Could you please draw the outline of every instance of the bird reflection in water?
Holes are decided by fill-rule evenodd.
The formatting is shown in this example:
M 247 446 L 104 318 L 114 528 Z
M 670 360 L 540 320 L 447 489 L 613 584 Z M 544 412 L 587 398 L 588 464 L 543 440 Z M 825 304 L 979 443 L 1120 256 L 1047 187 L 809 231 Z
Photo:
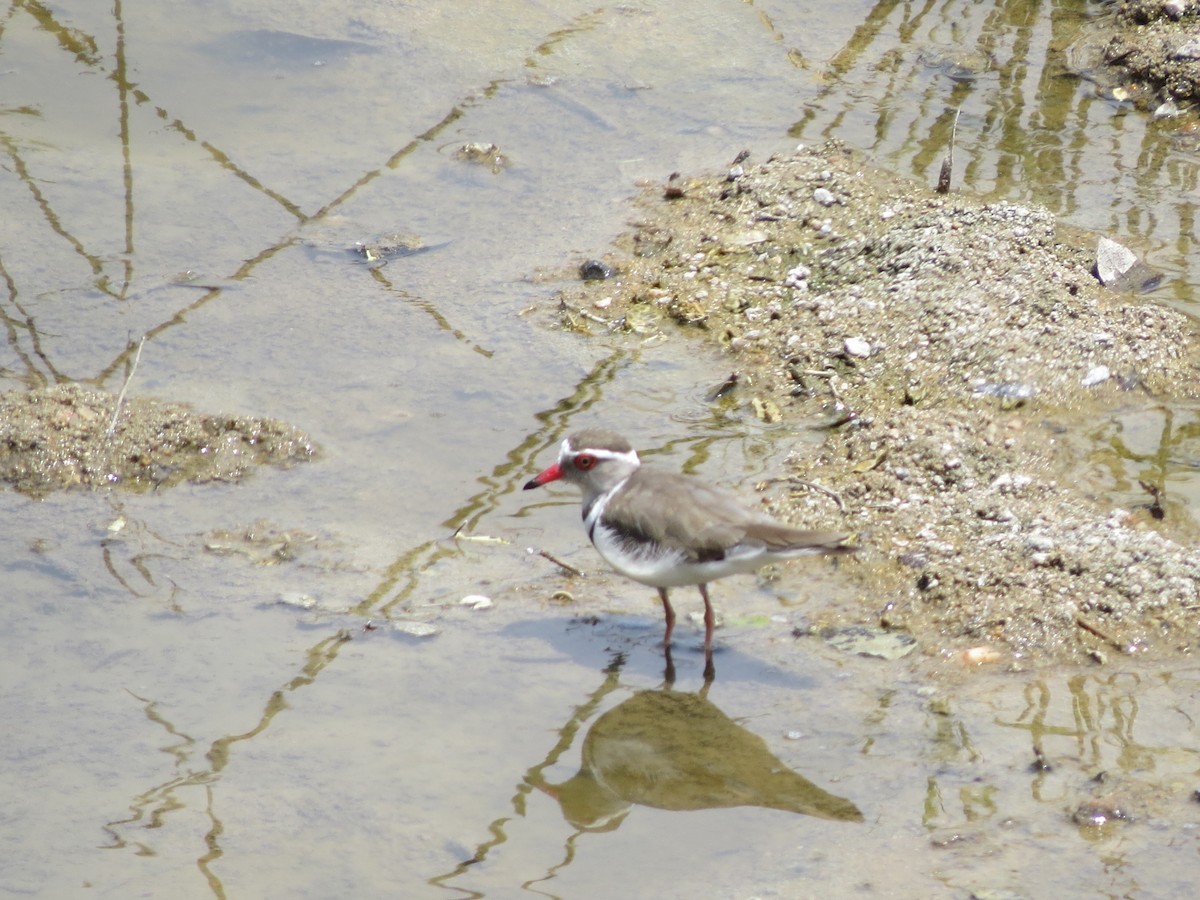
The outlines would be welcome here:
M 737 724 L 706 698 L 707 685 L 698 693 L 677 692 L 670 688 L 642 691 L 597 718 L 584 739 L 580 772 L 562 784 L 537 786 L 558 800 L 565 818 L 580 831 L 605 831 L 615 829 L 635 805 L 678 811 L 749 806 L 769 808 L 837 821 L 863 821 L 863 815 L 852 802 L 824 790 L 792 770 L 771 753 L 763 739 Z
M 509 827 L 528 815 L 527 796 L 537 790 L 556 798 L 566 821 L 576 830 L 566 840 L 564 859 L 523 885 L 525 889 L 554 878 L 576 858 L 576 840 L 583 834 L 615 830 L 636 805 L 676 811 L 755 806 L 837 821 L 862 822 L 864 816 L 852 802 L 822 789 L 789 768 L 771 753 L 763 739 L 737 724 L 706 698 L 713 681 L 706 671 L 703 687 L 696 693 L 674 691 L 674 670 L 669 653 L 663 688 L 639 691 L 595 719 L 583 740 L 581 770 L 562 784 L 549 784 L 544 775 L 575 742 L 576 736 L 609 695 L 622 689 L 620 679 L 626 656 L 618 652 L 605 670 L 605 678 L 559 730 L 559 739 L 543 760 L 527 770 L 512 801 L 513 811 L 494 820 L 486 827 L 490 837 L 451 870 L 428 880 L 429 885 L 459 891 L 468 897 L 484 897 L 486 893 L 454 884 L 510 840 Z

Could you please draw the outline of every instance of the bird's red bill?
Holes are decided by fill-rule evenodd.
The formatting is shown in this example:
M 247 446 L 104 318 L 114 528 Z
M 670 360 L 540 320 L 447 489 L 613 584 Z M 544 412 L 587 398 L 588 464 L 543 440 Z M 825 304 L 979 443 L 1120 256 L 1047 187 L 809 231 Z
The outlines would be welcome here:
M 523 486 L 526 490 L 538 487 L 561 478 L 564 473 L 557 462 L 540 473 Z

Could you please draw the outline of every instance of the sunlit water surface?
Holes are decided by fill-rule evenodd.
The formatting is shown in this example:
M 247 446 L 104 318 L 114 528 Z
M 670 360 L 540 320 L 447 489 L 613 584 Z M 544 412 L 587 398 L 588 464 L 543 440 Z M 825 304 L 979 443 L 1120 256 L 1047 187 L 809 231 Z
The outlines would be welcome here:
M 662 462 L 740 487 L 778 473 L 780 431 L 704 398 L 731 363 L 684 336 L 648 343 L 551 331 L 554 276 L 609 250 L 637 181 L 719 168 L 747 147 L 757 159 L 801 141 L 842 138 L 887 167 L 932 184 L 957 110 L 956 185 L 1052 211 L 1128 243 L 1170 276 L 1156 298 L 1189 310 L 1194 300 L 1195 150 L 1170 122 L 1154 123 L 1063 73 L 1063 49 L 1093 4 L 646 3 L 606 8 L 585 4 L 65 3 L 13 2 L 0 20 L 0 387 L 11 390 L 70 380 L 119 391 L 146 336 L 129 390 L 213 410 L 274 416 L 308 429 L 323 449 L 319 462 L 226 485 L 29 498 L 0 492 L 2 578 L 0 891 L 17 896 L 325 897 L 418 896 L 1190 896 L 1196 866 L 1197 670 L 1143 671 L 1132 662 L 1086 672 L 967 673 L 957 661 L 916 665 L 851 657 L 794 631 L 822 604 L 847 602 L 835 570 L 797 565 L 769 584 L 744 576 L 713 588 L 724 615 L 714 684 L 703 688 L 694 626 L 682 627 L 673 685 L 665 679 L 653 593 L 609 575 L 587 545 L 569 492 L 519 493 L 570 428 L 596 422 L 618 427 Z M 1080 437 L 1091 478 L 1127 503 L 1141 477 L 1167 484 L 1182 515 L 1196 500 L 1195 411 L 1155 404 L 1120 412 Z M 370 266 L 349 248 L 399 232 L 425 250 Z M 455 155 L 464 142 L 496 143 L 507 165 L 474 164 Z M 575 580 L 533 547 L 584 571 Z M 468 594 L 489 596 L 489 610 L 460 605 Z M 701 751 L 729 747 L 719 767 Z

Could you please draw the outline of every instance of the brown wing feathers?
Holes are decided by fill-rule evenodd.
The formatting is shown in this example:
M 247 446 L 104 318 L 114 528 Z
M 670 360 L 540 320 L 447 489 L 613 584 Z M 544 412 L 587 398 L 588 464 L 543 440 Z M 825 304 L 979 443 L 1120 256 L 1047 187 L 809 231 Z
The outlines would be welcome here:
M 727 549 L 742 543 L 761 543 L 770 549 L 779 551 L 809 549 L 818 553 L 844 552 L 851 549 L 838 544 L 847 538 L 844 534 L 796 529 L 744 508 L 732 494 L 691 477 L 643 468 L 631 475 L 625 491 L 612 498 L 605 510 L 605 517 L 610 526 L 631 537 L 638 536 L 684 552 L 696 562 L 723 559 Z M 686 495 L 689 502 L 679 503 L 680 495 Z

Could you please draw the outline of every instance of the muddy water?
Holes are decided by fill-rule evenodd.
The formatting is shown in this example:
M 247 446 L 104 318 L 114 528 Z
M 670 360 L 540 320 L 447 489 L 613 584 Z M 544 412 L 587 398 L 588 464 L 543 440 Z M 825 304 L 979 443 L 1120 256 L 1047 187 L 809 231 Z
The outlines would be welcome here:
M 841 596 L 835 570 L 793 567 L 772 581 L 738 578 L 713 589 L 725 617 L 715 685 L 703 692 L 694 637 L 677 648 L 675 685 L 665 685 L 657 613 L 646 591 L 609 576 L 583 542 L 573 496 L 518 492 L 568 428 L 595 421 L 618 426 L 666 463 L 738 485 L 777 474 L 776 431 L 703 398 L 730 362 L 685 339 L 584 341 L 548 328 L 554 274 L 604 251 L 627 217 L 633 183 L 832 135 L 932 182 L 952 107 L 962 107 L 957 149 L 969 187 L 1047 204 L 1078 224 L 1112 230 L 1175 276 L 1163 299 L 1191 303 L 1194 154 L 1169 132 L 1057 75 L 1061 32 L 1087 5 L 855 5 L 799 10 L 788 4 L 527 5 L 355 9 L 275 4 L 13 6 L 0 37 L 4 164 L 0 174 L 4 390 L 75 379 L 118 390 L 131 370 L 137 337 L 148 335 L 129 389 L 206 408 L 280 417 L 309 431 L 325 451 L 320 462 L 226 486 L 185 487 L 144 495 L 69 493 L 38 501 L 0 493 L 3 587 L 0 887 L 15 895 L 192 897 L 750 895 L 1183 895 L 1195 869 L 1196 669 L 966 673 L 956 661 L 888 662 L 850 657 L 796 631 Z M 1177 497 L 1192 498 L 1191 411 L 1150 409 L 1097 425 L 1089 464 L 1125 492 L 1146 467 L 1165 466 Z M 741 747 L 697 802 L 697 773 L 655 792 L 619 776 L 615 760 L 692 771 L 667 746 Z M 371 266 L 348 249 L 402 231 L 430 248 Z M 691 710 L 669 729 L 627 724 L 629 703 Z M 497 142 L 509 163 L 496 169 L 455 158 L 464 141 Z M 763 768 L 805 789 L 784 807 Z M 587 573 L 569 580 L 536 547 Z M 458 600 L 482 592 L 495 606 L 472 611 Z

